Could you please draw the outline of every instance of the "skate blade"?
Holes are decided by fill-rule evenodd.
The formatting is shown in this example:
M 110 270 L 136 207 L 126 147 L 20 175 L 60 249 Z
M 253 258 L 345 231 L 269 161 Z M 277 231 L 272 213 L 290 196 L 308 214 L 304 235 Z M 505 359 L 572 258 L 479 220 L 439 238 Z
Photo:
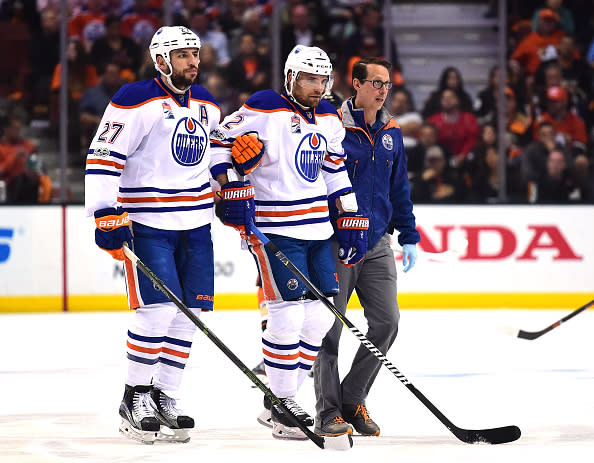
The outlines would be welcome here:
M 264 373 L 258 373 L 254 375 L 266 386 L 270 385 L 266 374 Z M 252 384 L 251 388 L 255 388 L 259 387 L 255 384 Z
M 133 440 L 140 442 L 144 444 L 150 445 L 154 444 L 157 437 L 158 431 L 142 431 L 135 428 L 126 420 L 122 419 L 122 421 L 119 428 L 119 432 L 125 436 Z
M 272 436 L 277 439 L 294 440 L 307 440 L 308 438 L 306 434 L 298 427 L 290 427 L 283 425 L 279 423 L 273 423 Z
M 338 436 L 324 436 L 324 449 L 336 450 L 341 451 L 348 450 L 353 447 L 353 441 L 352 437 L 350 433 L 346 433 Z
M 190 437 L 188 429 L 172 429 L 162 425 L 160 430 L 157 434 L 156 438 L 156 442 L 181 443 L 186 443 L 190 441 Z
M 257 418 L 258 423 L 259 423 L 264 426 L 269 428 L 273 428 L 273 425 L 271 415 L 271 411 L 265 408 Z

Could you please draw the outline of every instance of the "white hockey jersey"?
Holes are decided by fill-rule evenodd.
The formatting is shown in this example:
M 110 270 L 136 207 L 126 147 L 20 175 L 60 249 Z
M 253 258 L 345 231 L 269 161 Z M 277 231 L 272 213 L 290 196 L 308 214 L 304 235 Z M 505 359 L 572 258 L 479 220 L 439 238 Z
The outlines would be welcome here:
M 106 109 L 87 156 L 85 182 L 85 207 L 87 215 L 92 215 L 98 209 L 122 206 L 129 214 L 131 220 L 156 228 L 170 230 L 187 230 L 210 223 L 214 217 L 214 201 L 210 181 L 209 165 L 211 161 L 209 135 L 218 125 L 221 115 L 220 109 L 211 94 L 200 85 L 193 85 L 185 95 L 175 95 L 165 85 L 161 79 L 157 78 L 124 85 L 112 99 Z
M 216 131 L 211 134 L 213 177 L 231 167 L 231 144 L 236 136 L 255 131 L 263 143 L 265 150 L 261 164 L 246 177 L 255 186 L 256 224 L 263 232 L 308 240 L 320 240 L 329 238 L 334 233 L 329 220 L 328 201 L 352 188 L 344 164 L 345 155 L 342 146 L 345 133 L 340 117 L 332 105 L 323 100 L 317 109 L 304 110 L 296 105 L 285 95 L 280 95 L 270 89 L 253 94 L 240 109 L 225 118 Z

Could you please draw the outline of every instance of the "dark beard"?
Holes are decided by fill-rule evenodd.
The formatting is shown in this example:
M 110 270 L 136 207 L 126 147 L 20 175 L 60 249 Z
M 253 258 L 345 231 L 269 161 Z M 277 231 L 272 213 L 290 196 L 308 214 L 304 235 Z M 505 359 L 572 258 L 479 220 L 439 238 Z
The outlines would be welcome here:
M 171 76 L 171 81 L 174 86 L 179 90 L 183 90 L 188 88 L 195 82 L 196 78 L 192 78 L 192 79 L 185 78 L 183 74 L 177 74 Z

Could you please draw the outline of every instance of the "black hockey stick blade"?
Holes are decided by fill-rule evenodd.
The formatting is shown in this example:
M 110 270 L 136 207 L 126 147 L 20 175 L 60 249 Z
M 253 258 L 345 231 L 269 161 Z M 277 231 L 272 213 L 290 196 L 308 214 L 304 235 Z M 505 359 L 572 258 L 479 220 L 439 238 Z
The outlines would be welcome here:
M 533 332 L 521 330 L 518 331 L 517 336 L 522 339 L 533 340 L 547 333 L 582 312 L 590 307 L 594 304 L 594 299 L 586 304 L 575 310 L 561 319 L 557 321 L 551 325 L 539 331 Z
M 492 444 L 499 444 L 513 442 L 521 437 L 521 431 L 519 427 L 511 425 L 503 427 L 480 430 L 468 430 L 459 428 L 451 429 L 454 435 L 463 442 L 471 444 L 479 443 Z
M 319 300 L 357 337 L 359 341 L 431 411 L 457 438 L 466 443 L 480 443 L 497 444 L 515 441 L 521 436 L 521 430 L 516 426 L 510 426 L 499 428 L 480 430 L 468 430 L 457 427 L 398 370 L 373 343 L 366 338 L 348 319 L 344 314 L 340 313 L 330 300 L 322 294 L 318 288 L 295 266 L 282 251 L 263 234 L 256 226 L 252 224 L 252 231 L 262 244 L 280 260 L 315 296 Z
M 351 436 L 347 434 L 343 436 L 331 437 L 327 437 L 319 436 L 297 420 L 291 412 L 269 388 L 263 383 L 257 377 L 205 324 L 167 287 L 163 281 L 153 273 L 151 269 L 138 258 L 128 246 L 125 242 L 122 248 L 126 257 L 162 292 L 223 352 L 270 400 L 272 404 L 278 406 L 291 420 L 298 427 L 302 430 L 309 439 L 321 449 L 347 450 L 352 447 L 353 443 Z

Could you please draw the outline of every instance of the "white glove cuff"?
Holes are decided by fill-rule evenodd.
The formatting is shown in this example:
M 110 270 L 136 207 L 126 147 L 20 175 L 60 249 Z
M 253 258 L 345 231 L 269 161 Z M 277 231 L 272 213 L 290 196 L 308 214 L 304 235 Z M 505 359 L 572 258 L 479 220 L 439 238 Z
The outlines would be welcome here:
M 341 205 L 345 213 L 346 212 L 358 212 L 358 206 L 355 194 L 351 191 L 346 194 L 339 197 Z

